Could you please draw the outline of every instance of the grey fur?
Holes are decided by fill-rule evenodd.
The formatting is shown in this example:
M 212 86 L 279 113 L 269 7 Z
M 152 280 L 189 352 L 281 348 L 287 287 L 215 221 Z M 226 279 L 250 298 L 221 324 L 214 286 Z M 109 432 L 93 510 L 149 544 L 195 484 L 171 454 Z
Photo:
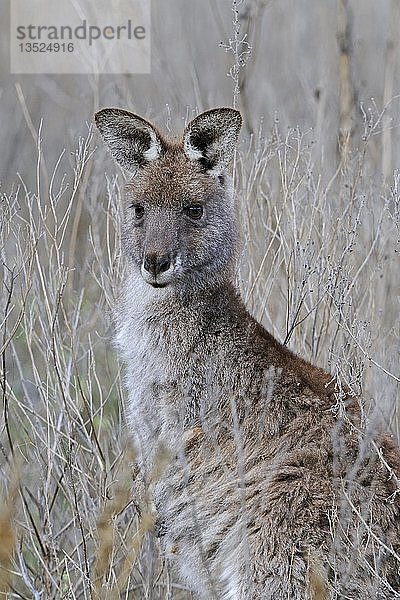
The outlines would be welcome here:
M 117 162 L 138 174 L 126 184 L 123 212 L 123 248 L 129 260 L 129 271 L 116 312 L 117 343 L 126 367 L 127 419 L 139 450 L 142 476 L 149 483 L 162 447 L 169 458 L 167 470 L 154 486 L 154 498 L 164 550 L 178 566 L 182 578 L 199 598 L 233 600 L 331 600 L 335 598 L 388 599 L 400 597 L 400 495 L 397 478 L 400 473 L 399 450 L 389 435 L 378 431 L 374 438 L 361 436 L 359 402 L 350 395 L 345 399 L 347 418 L 340 418 L 335 414 L 336 386 L 330 375 L 289 352 L 249 315 L 234 285 L 234 268 L 239 246 L 231 183 L 226 168 L 232 156 L 242 120 L 234 109 L 216 109 L 199 116 L 187 127 L 181 140 L 168 141 L 139 117 L 125 113 L 120 127 L 114 109 L 105 109 L 96 115 L 96 122 Z M 157 160 L 147 161 L 140 155 L 148 149 L 141 133 L 136 138 L 135 129 L 143 130 L 142 122 L 152 129 L 161 149 Z M 152 274 L 142 266 L 147 256 L 166 259 L 164 271 Z M 381 449 L 386 465 L 375 455 L 374 442 Z M 134 151 L 126 150 L 127 136 Z

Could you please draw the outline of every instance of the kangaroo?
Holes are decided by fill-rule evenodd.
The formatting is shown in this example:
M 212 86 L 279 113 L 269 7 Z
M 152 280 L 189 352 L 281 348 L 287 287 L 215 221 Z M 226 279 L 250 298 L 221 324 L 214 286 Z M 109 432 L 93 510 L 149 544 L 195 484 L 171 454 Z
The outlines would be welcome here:
M 385 432 L 363 435 L 358 400 L 348 393 L 343 401 L 344 413 L 337 410 L 337 385 L 331 375 L 300 358 L 283 346 L 248 313 L 234 282 L 240 239 L 234 208 L 234 194 L 229 169 L 241 127 L 241 113 L 231 108 L 219 108 L 202 113 L 188 124 L 181 139 L 170 140 L 145 119 L 123 109 L 105 108 L 95 114 L 95 122 L 114 159 L 130 176 L 124 187 L 122 244 L 129 268 L 116 311 L 116 342 L 126 367 L 126 417 L 138 448 L 140 470 L 149 482 L 162 445 L 168 455 L 167 467 L 152 488 L 158 531 L 165 552 L 174 562 L 183 581 L 197 598 L 232 600 L 278 600 L 387 599 L 400 598 L 400 454 L 392 436 Z

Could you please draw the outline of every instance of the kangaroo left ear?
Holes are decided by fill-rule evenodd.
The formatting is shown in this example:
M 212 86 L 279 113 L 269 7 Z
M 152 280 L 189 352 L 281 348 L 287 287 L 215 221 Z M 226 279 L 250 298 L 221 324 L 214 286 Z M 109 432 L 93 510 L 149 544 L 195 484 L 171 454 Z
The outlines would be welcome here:
M 218 108 L 204 112 L 191 121 L 185 129 L 183 137 L 183 146 L 184 152 L 190 160 L 199 160 L 211 174 L 219 175 L 229 164 L 232 159 L 237 143 L 242 122 L 241 114 L 236 110 L 231 108 Z
M 137 169 L 142 167 L 147 163 L 158 159 L 162 153 L 163 149 L 163 142 L 160 135 L 153 125 L 137 115 L 125 110 L 117 108 L 106 108 L 97 112 L 94 116 L 95 123 L 106 144 L 115 160 L 120 164 L 120 166 L 131 173 L 135 173 Z

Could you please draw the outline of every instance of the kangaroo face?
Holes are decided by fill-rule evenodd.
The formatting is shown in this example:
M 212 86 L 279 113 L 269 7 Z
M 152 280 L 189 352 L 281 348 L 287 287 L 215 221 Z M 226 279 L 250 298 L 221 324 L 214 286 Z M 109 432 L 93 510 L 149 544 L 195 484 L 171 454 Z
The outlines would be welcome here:
M 229 181 L 224 177 L 213 177 L 206 173 L 199 164 L 192 163 L 179 148 L 170 151 L 160 160 L 145 166 L 126 187 L 123 226 L 123 241 L 125 250 L 139 269 L 144 280 L 155 287 L 162 287 L 174 283 L 178 285 L 185 281 L 210 275 L 232 261 L 234 250 L 234 234 L 235 230 Z
M 118 109 L 104 109 L 95 115 L 97 125 L 116 160 L 134 175 L 125 188 L 122 232 L 124 249 L 129 258 L 146 283 L 156 288 L 170 286 L 199 285 L 222 277 L 227 271 L 231 272 L 236 249 L 236 231 L 233 207 L 231 181 L 225 170 L 233 154 L 241 122 L 239 113 L 231 109 L 218 109 L 204 113 L 192 121 L 185 130 L 182 140 L 175 142 L 166 141 L 154 127 L 139 117 Z

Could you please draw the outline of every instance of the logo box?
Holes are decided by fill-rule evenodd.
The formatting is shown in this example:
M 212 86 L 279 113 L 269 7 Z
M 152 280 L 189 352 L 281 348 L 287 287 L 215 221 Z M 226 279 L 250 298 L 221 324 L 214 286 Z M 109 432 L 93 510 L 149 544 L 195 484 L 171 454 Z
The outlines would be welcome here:
M 10 73 L 23 73 L 84 74 L 95 73 L 99 74 L 150 73 L 151 67 L 151 0 L 73 0 L 63 3 L 52 0 L 11 0 L 10 9 Z

